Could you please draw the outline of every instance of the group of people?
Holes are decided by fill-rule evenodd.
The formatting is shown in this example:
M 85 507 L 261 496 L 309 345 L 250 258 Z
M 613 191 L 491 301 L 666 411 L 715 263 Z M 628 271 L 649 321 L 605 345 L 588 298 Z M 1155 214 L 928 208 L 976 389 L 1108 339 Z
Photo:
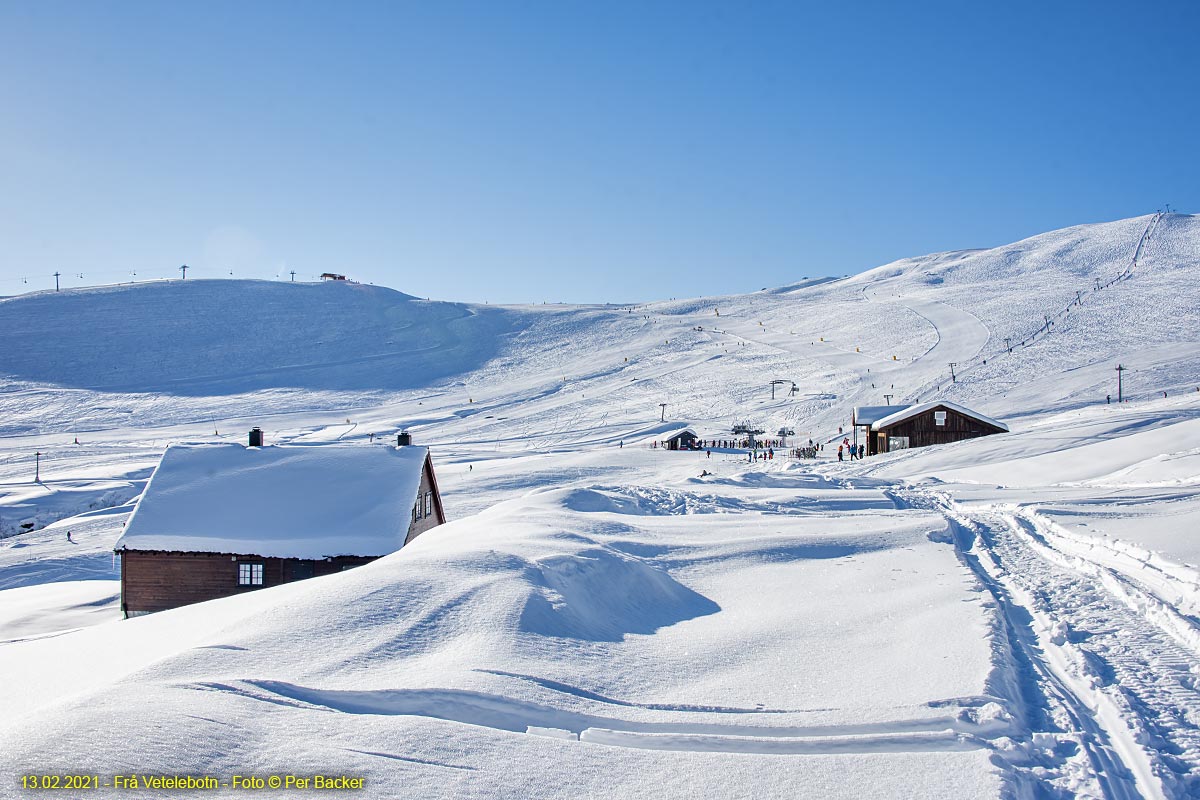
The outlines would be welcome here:
M 757 448 L 776 448 L 784 446 L 780 439 L 752 440 L 744 437 L 743 439 L 723 439 L 697 440 L 696 445 L 697 449 L 734 449 Z
M 848 452 L 850 460 L 861 459 L 865 458 L 865 452 L 866 448 L 865 444 L 852 445 L 847 436 L 839 446 L 837 453 L 839 462 L 844 460 L 844 452 Z
M 774 460 L 775 447 L 782 447 L 782 441 L 773 439 L 760 441 L 745 439 L 697 439 L 691 449 L 696 450 L 704 450 L 707 458 L 711 458 L 713 449 L 747 449 L 747 462 Z M 861 443 L 856 445 L 850 442 L 849 437 L 845 437 L 838 447 L 837 454 L 838 461 L 851 460 L 864 460 L 866 453 L 866 445 Z M 807 446 L 792 448 L 789 455 L 794 458 L 817 458 L 820 451 L 824 449 L 822 445 L 809 438 Z M 666 442 L 653 441 L 650 448 L 661 448 L 666 449 Z M 623 440 L 619 445 L 623 447 Z

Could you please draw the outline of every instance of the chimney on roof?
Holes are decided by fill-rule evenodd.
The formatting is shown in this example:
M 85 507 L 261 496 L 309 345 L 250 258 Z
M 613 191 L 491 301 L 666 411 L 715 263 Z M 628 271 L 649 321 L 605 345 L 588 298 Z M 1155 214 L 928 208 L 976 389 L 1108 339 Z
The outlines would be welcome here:
M 257 426 L 250 430 L 248 443 L 250 447 L 263 447 L 263 431 Z
M 397 439 L 397 446 L 401 447 L 412 445 L 412 438 L 410 433 L 406 430 L 399 432 Z

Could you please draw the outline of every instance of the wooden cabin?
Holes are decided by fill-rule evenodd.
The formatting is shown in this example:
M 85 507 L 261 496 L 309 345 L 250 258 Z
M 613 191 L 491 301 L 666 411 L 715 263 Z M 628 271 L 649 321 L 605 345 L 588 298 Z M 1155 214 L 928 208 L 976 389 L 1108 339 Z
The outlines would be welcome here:
M 879 406 L 854 408 L 853 420 L 856 442 L 860 434 L 865 437 L 867 454 L 871 455 L 903 449 L 949 443 L 1009 431 L 1007 425 L 953 402 L 935 401 L 911 406 Z
M 374 445 L 246 446 L 238 444 L 179 444 L 168 447 L 137 504 L 115 549 L 121 560 L 121 605 L 126 618 L 336 572 L 364 564 L 395 551 L 446 520 L 428 448 Z M 261 445 L 261 432 L 251 440 Z
M 664 445 L 665 449 L 673 451 L 694 449 L 698 440 L 697 434 L 689 428 L 686 428 L 673 433 L 664 440 Z

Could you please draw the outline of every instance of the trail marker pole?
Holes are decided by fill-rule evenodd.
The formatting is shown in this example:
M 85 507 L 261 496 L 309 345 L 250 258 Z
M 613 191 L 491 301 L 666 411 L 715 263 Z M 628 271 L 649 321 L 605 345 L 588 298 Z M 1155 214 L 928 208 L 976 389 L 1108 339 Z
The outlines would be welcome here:
M 40 483 L 40 456 L 43 454 L 39 451 L 35 451 L 35 483 Z
M 1123 390 L 1122 373 L 1128 369 L 1119 364 L 1115 369 L 1116 369 L 1118 376 L 1118 403 L 1123 402 Z

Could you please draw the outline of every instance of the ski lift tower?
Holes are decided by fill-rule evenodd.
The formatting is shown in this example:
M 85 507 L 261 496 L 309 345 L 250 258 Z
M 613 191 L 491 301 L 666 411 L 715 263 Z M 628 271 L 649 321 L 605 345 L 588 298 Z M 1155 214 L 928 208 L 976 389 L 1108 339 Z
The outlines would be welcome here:
M 770 381 L 771 391 L 771 400 L 775 399 L 776 386 L 785 386 L 790 384 L 793 388 L 793 393 L 794 391 L 795 384 L 792 380 L 777 379 Z

